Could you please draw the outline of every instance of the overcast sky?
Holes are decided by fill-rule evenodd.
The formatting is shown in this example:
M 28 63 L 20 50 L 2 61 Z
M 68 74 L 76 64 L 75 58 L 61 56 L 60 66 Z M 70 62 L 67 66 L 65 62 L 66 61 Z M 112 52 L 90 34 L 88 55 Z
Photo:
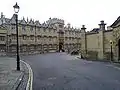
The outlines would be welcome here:
M 74 27 L 81 28 L 81 25 L 86 25 L 87 30 L 90 30 L 94 28 L 97 28 L 101 20 L 104 20 L 107 24 L 107 26 L 109 26 L 117 19 L 120 14 L 120 1 L 118 0 L 1 0 L 0 8 L 0 12 L 4 12 L 3 13 L 7 18 L 11 18 L 14 12 L 13 6 L 17 1 L 20 7 L 19 15 L 19 19 L 20 19 L 24 16 L 26 19 L 28 16 L 29 20 L 31 18 L 35 20 L 39 20 L 41 23 L 49 19 L 50 17 L 53 18 L 55 18 L 53 17 L 63 19 L 65 20 L 65 24 L 70 23 Z

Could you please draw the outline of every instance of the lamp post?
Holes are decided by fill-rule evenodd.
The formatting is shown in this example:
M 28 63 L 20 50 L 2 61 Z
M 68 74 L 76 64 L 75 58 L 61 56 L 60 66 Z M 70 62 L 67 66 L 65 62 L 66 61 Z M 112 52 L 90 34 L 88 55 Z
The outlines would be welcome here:
M 110 50 L 111 52 L 110 57 L 110 61 L 112 61 L 113 57 L 112 48 L 113 42 L 114 41 L 110 40 Z
M 37 54 L 37 35 L 36 30 L 37 32 L 37 26 L 35 24 L 35 54 Z
M 16 30 L 17 42 L 17 48 L 16 46 L 17 52 L 17 70 L 20 71 L 20 63 L 19 52 L 19 48 L 18 35 L 18 13 L 20 8 L 17 4 L 17 1 L 16 3 L 13 7 L 15 12 L 15 15 L 14 13 L 16 20 Z

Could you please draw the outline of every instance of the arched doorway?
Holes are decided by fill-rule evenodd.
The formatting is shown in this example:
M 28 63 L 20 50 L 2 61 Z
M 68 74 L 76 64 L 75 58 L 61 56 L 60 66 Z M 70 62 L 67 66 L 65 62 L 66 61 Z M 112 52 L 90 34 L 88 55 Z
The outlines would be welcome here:
M 59 43 L 59 52 L 62 51 L 63 51 L 63 43 Z
M 118 60 L 120 60 L 120 38 L 118 41 Z

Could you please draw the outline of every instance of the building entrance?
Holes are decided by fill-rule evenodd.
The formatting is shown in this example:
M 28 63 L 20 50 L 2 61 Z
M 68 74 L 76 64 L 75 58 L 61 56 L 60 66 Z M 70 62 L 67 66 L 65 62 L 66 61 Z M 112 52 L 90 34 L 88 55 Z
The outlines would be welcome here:
M 59 53 L 60 51 L 64 52 L 63 47 L 63 43 L 59 43 Z

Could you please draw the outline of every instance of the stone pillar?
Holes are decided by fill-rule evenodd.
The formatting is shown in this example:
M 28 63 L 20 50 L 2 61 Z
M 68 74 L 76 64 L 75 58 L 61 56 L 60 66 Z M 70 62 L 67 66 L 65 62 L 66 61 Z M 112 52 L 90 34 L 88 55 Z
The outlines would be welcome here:
M 99 33 L 99 46 L 98 55 L 98 59 L 99 59 L 103 60 L 104 58 L 104 32 L 106 23 L 105 25 L 104 21 L 101 21 L 100 25 L 99 23 L 100 28 Z
M 102 23 L 98 24 L 100 28 L 98 29 L 103 30 L 105 30 L 105 25 L 106 25 L 103 20 L 99 22 L 101 22 Z
M 81 32 L 81 51 L 82 57 L 86 57 L 87 53 L 87 45 L 86 37 L 86 33 L 85 29 L 86 31 L 85 25 L 82 25 Z
M 99 46 L 98 55 L 98 59 L 104 59 L 104 32 L 103 31 L 99 31 Z

